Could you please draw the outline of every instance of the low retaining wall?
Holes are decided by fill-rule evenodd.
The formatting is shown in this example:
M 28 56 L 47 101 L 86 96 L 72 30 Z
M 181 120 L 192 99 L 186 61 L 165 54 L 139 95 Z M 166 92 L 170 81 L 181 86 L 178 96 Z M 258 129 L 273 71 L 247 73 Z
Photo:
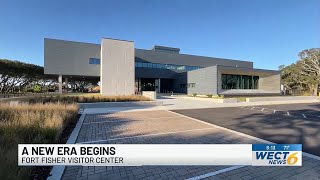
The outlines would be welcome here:
M 271 101 L 301 101 L 305 100 L 306 101 L 318 100 L 320 99 L 316 96 L 280 96 L 276 97 L 256 97 L 246 98 L 246 102 L 254 102 Z
M 239 101 L 235 98 L 230 98 L 222 99 L 208 98 L 209 100 L 214 102 L 221 103 L 236 103 Z
M 143 90 L 142 95 L 152 100 L 155 100 L 156 98 L 156 91 L 144 91 Z

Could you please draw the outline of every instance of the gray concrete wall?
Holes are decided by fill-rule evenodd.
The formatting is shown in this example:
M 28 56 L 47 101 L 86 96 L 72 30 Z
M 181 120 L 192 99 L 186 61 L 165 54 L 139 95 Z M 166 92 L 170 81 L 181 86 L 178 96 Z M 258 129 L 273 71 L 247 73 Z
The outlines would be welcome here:
M 260 76 L 259 81 L 259 89 L 262 90 L 267 91 L 273 93 L 279 93 L 280 95 L 281 89 L 280 91 L 281 81 L 281 77 L 280 72 L 279 74 L 269 75 Z
M 89 64 L 89 58 L 100 58 L 100 45 L 96 44 L 84 43 L 68 41 L 60 40 L 50 39 L 44 38 L 44 74 L 68 75 L 91 76 L 100 76 L 100 65 L 93 64 Z
M 134 42 L 130 41 L 126 41 L 110 39 L 103 38 L 101 45 L 101 75 L 100 79 L 101 87 L 101 95 L 130 95 L 134 94 L 135 67 L 134 60 Z
M 142 96 L 149 98 L 151 100 L 156 100 L 157 99 L 157 95 L 156 91 L 142 91 Z
M 204 68 L 187 72 L 187 80 L 188 84 L 191 83 L 195 83 L 195 87 L 188 87 L 187 90 L 187 94 L 191 94 L 195 93 L 204 95 L 209 94 L 217 95 L 217 66 L 212 66 L 210 67 Z
M 193 66 L 207 67 L 211 66 L 220 65 L 228 66 L 239 67 L 253 68 L 253 62 L 227 59 L 219 58 L 208 57 L 192 55 L 163 52 L 162 52 L 150 50 L 136 49 L 135 52 L 135 58 L 136 62 L 149 62 L 153 63 L 170 64 L 182 65 Z
M 89 64 L 89 58 L 96 58 L 101 59 L 101 45 L 97 44 L 69 41 L 52 39 L 44 38 L 44 66 L 45 74 L 67 75 L 90 76 L 100 76 L 100 65 Z M 135 49 L 135 62 L 148 62 L 166 64 L 171 64 L 191 66 L 209 67 L 210 66 L 220 65 L 237 67 L 246 67 L 251 68 L 254 64 L 249 61 L 243 61 L 209 57 L 190 55 L 155 51 L 151 50 Z M 182 73 L 178 71 L 162 69 L 138 68 L 136 73 L 137 77 L 141 77 L 170 78 L 177 73 Z
M 218 75 L 217 90 L 218 94 L 227 95 L 257 95 L 280 94 L 280 73 L 279 71 L 269 70 L 258 69 L 244 68 L 226 67 L 222 66 L 218 66 Z M 221 78 L 221 74 L 229 74 L 244 75 L 259 76 L 259 80 L 258 89 L 234 89 L 226 90 L 222 89 Z

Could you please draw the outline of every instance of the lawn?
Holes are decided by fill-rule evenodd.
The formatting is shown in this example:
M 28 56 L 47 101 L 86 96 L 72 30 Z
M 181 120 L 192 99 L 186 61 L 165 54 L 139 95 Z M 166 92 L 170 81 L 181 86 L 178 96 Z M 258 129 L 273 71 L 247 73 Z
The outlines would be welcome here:
M 62 133 L 69 124 L 77 122 L 78 109 L 78 105 L 74 104 L 68 104 L 52 103 L 40 104 L 36 103 L 31 105 L 26 103 L 13 106 L 5 103 L 0 103 L 0 160 L 1 164 L 0 169 L 0 179 L 24 179 L 30 176 L 35 167 L 18 167 L 17 157 L 18 145 L 20 143 L 61 143 L 61 137 Z

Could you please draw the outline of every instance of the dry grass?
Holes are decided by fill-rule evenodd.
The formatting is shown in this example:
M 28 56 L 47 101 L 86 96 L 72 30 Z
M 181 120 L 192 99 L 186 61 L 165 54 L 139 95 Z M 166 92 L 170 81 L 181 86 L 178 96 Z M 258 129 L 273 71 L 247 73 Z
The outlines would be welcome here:
M 65 126 L 77 116 L 78 106 L 75 104 L 60 104 L 56 103 L 38 104 L 22 104 L 11 106 L 9 104 L 1 103 L 0 106 L 0 161 L 2 165 L 0 167 L 0 179 L 21 179 L 27 177 L 30 172 L 31 168 L 17 166 L 17 145 L 20 143 L 54 143 L 60 135 Z
M 78 107 L 75 103 L 103 102 L 145 101 L 151 100 L 142 96 L 103 96 L 99 94 L 80 94 L 82 95 L 40 96 L 22 99 L 19 100 L 26 103 L 12 106 L 6 103 L 0 103 L 0 161 L 2 164 L 0 167 L 0 179 L 22 179 L 28 176 L 32 168 L 28 167 L 17 167 L 17 152 L 18 144 L 27 143 L 43 144 L 48 143 L 55 143 L 63 130 L 71 121 L 75 119 L 77 115 Z
M 43 103 L 54 102 L 73 103 L 82 103 L 101 102 L 117 102 L 136 101 L 150 101 L 150 99 L 146 97 L 138 95 L 124 96 L 103 96 L 99 94 L 90 94 L 84 95 L 86 94 L 82 95 L 73 95 L 67 96 L 69 95 L 57 96 L 46 96 L 29 99 L 27 101 L 30 103 Z

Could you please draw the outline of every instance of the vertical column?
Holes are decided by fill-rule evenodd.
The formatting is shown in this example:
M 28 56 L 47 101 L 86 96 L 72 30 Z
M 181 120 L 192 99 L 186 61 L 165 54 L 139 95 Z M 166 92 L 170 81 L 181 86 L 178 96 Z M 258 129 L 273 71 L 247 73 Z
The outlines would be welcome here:
M 159 84 L 158 89 L 158 93 L 161 93 L 161 79 L 159 77 L 158 82 Z
M 159 86 L 158 79 L 155 79 L 154 81 L 155 87 L 155 91 L 158 92 L 159 88 Z
M 65 88 L 67 92 L 68 90 L 68 78 L 66 76 L 65 81 Z
M 101 69 L 100 73 L 101 93 L 103 95 L 133 95 L 135 87 L 135 77 L 134 54 L 134 44 L 132 41 L 128 41 L 109 39 L 103 38 L 101 45 Z
M 59 94 L 62 94 L 62 75 L 59 75 L 58 79 L 59 89 Z

